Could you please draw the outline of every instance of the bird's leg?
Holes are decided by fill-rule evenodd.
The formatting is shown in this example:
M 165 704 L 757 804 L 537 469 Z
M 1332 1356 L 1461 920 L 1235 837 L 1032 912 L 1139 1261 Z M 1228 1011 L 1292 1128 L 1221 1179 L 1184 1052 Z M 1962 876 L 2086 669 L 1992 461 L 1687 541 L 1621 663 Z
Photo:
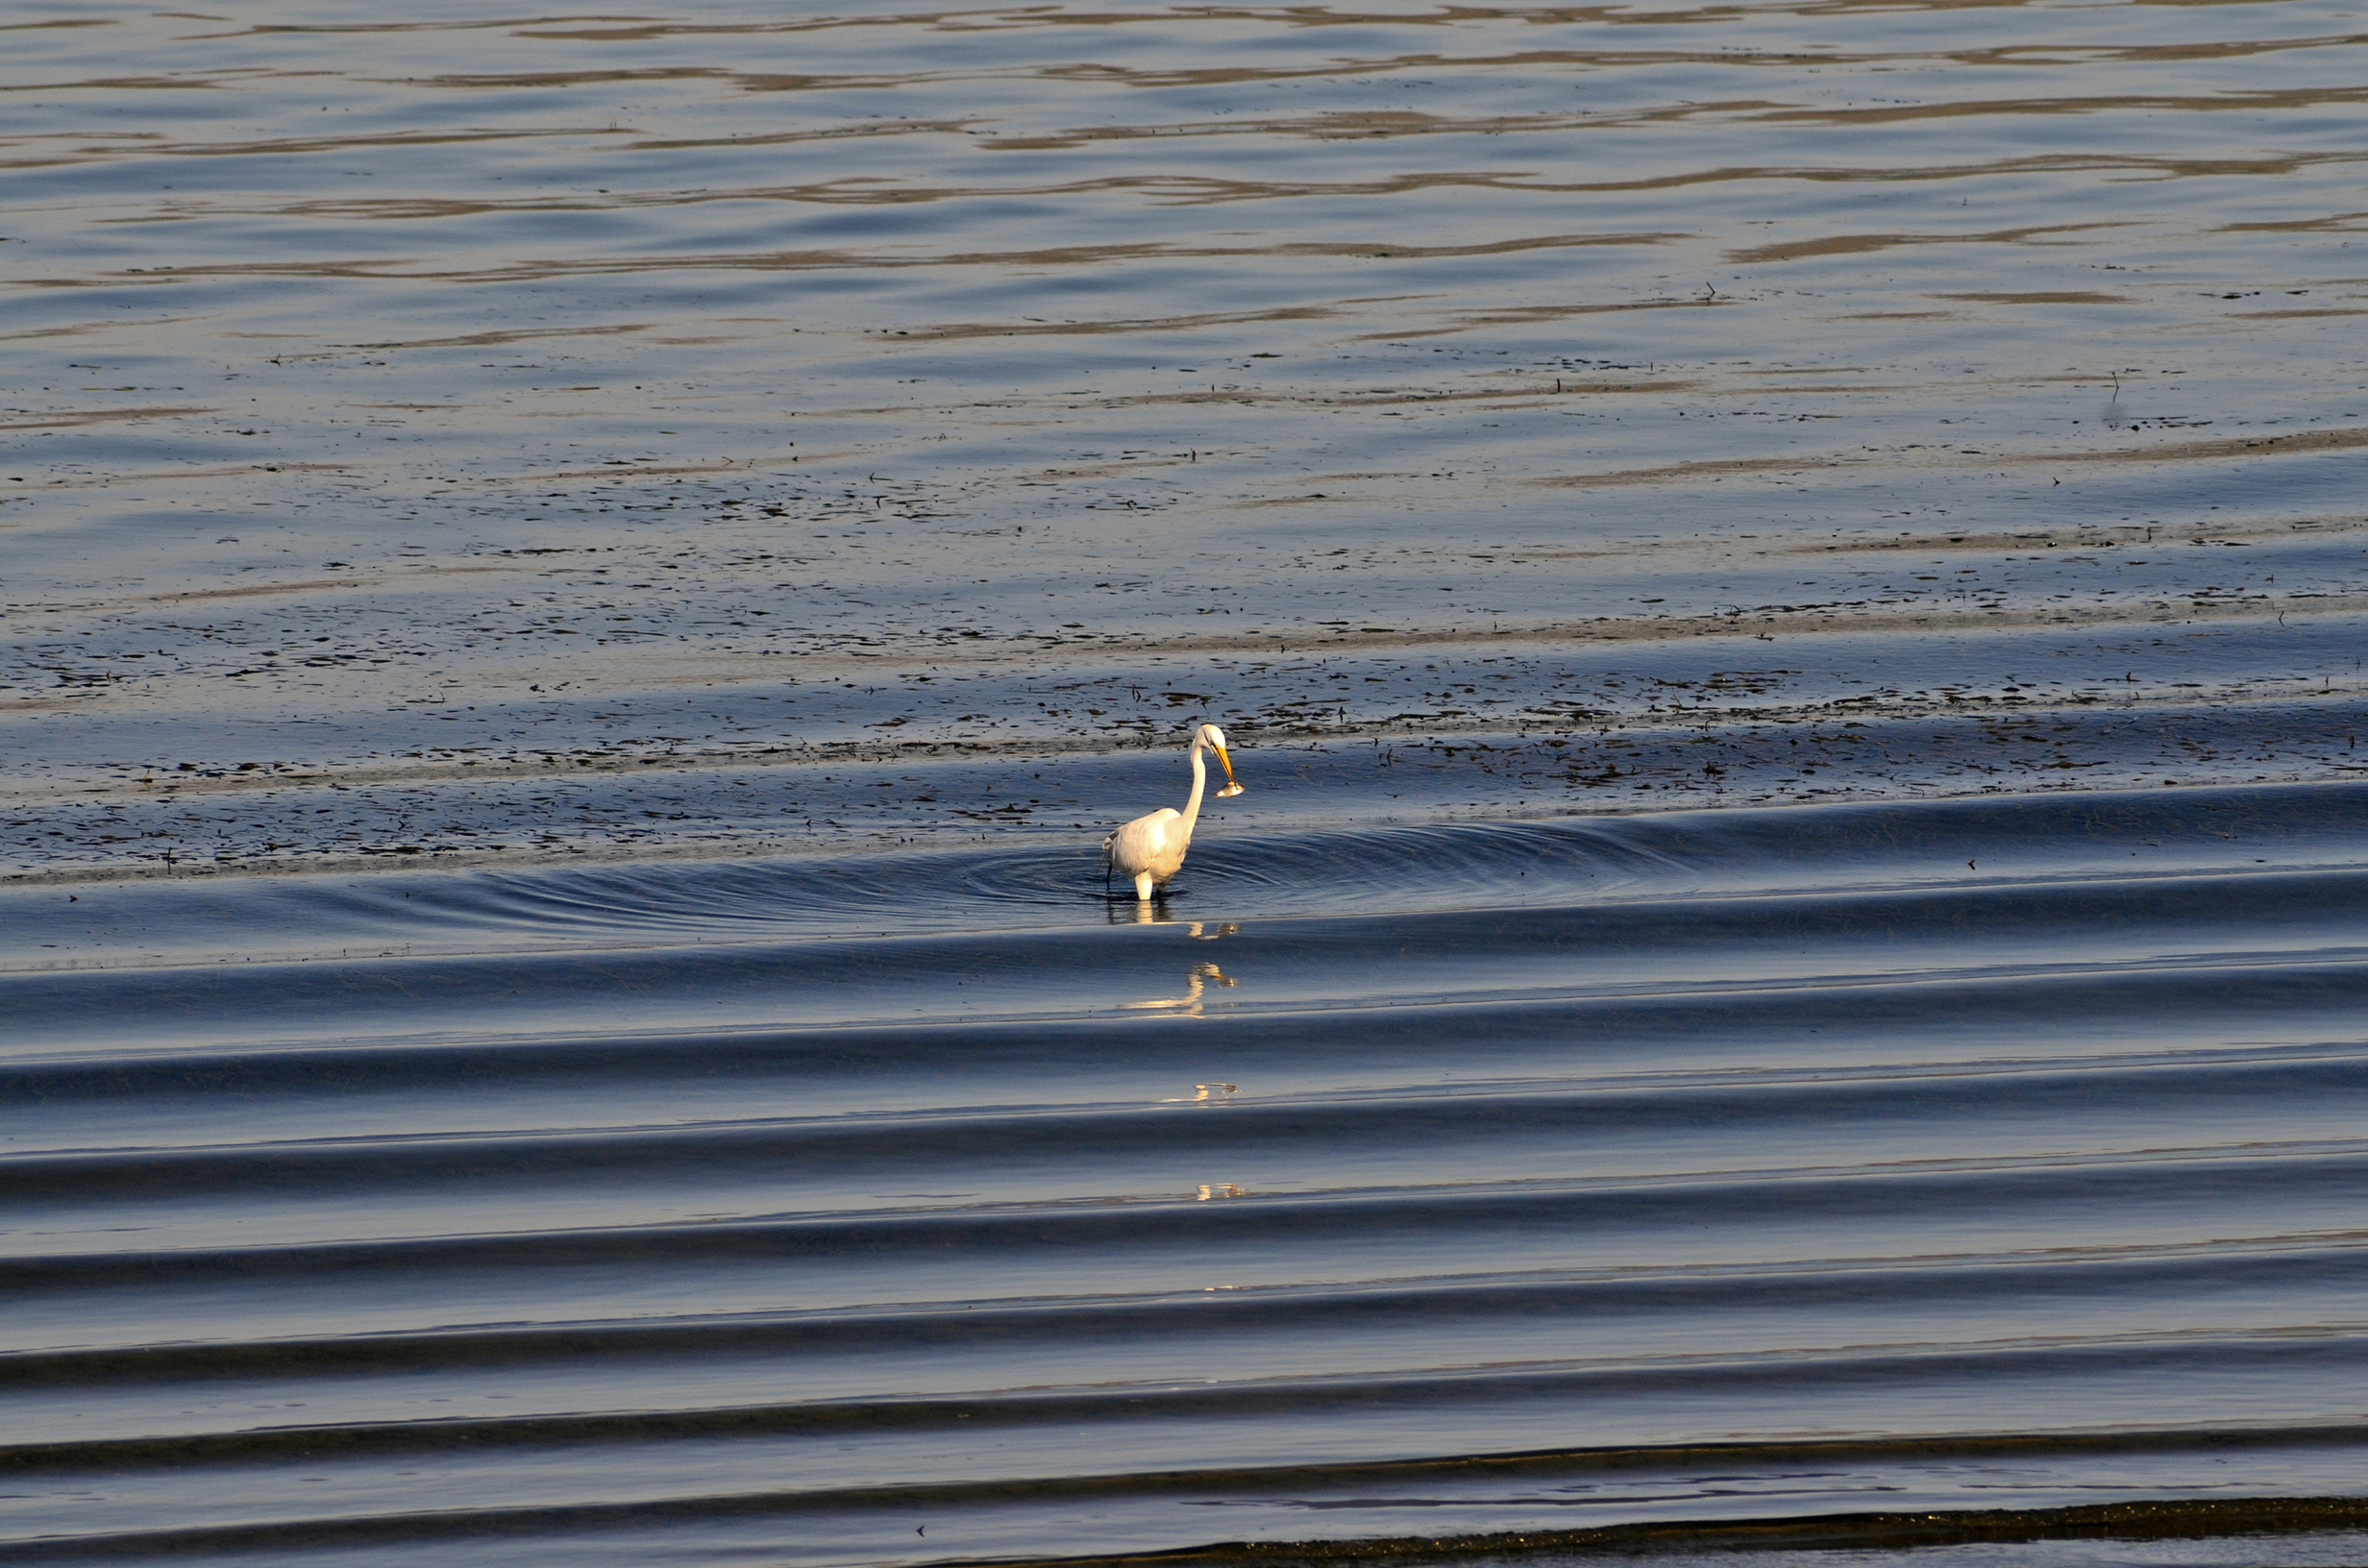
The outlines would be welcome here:
M 1149 902 L 1153 895 L 1153 878 L 1150 872 L 1147 871 L 1136 874 L 1134 880 L 1138 900 L 1144 902 Z

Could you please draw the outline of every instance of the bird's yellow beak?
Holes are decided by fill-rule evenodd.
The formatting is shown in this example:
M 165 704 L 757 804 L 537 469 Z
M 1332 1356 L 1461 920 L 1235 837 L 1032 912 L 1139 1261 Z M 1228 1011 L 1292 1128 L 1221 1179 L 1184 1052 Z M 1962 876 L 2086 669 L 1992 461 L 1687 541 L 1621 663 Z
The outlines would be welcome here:
M 1227 797 L 1243 793 L 1243 788 L 1234 777 L 1227 752 L 1222 746 L 1213 747 L 1226 774 L 1227 782 L 1223 789 L 1217 792 L 1220 797 Z

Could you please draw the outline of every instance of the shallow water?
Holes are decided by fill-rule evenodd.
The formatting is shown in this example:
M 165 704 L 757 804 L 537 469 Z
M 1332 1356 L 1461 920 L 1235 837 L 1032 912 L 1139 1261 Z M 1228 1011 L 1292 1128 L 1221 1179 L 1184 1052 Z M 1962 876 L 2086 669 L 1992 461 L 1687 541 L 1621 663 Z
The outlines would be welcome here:
M 2347 3 L 1902 6 L 1820 3 L 1689 10 L 1481 8 L 701 12 L 622 20 L 289 5 L 219 17 L 64 5 L 14 28 L 0 123 L 7 284 L 1 802 L 10 875 L 321 865 L 409 851 L 457 861 L 791 851 L 1090 832 L 1172 776 L 1130 755 L 1206 714 L 1268 758 L 1229 821 L 1438 821 L 1788 799 L 2337 777 L 2361 762 L 2363 292 L 2357 192 L 2360 12 Z M 1468 745 L 1447 766 L 1374 776 L 1369 760 Z
M 1574 1558 L 1607 1527 L 2165 1503 L 2171 1525 L 1963 1536 L 1933 1561 L 2348 1561 L 2363 1516 L 2211 1510 L 2358 1490 L 2368 1420 L 2358 1226 L 2368 921 L 2360 201 L 2361 12 L 2348 5 L 1813 5 L 1737 8 L 1225 7 L 551 16 L 293 4 L 217 15 L 68 4 L 10 19 L 0 81 L 0 1559 L 923 1562 L 1271 1542 L 1552 1534 Z M 1155 905 L 1103 896 L 1100 834 L 1183 790 L 1182 735 L 1222 722 L 1248 794 L 1208 806 L 1187 870 Z M 1881 1557 L 1917 1543 L 1857 1526 L 1785 1559 Z
M 1076 865 L 1029 847 L 870 858 L 18 888 L 0 898 L 10 949 L 8 1225 L 10 1529 L 29 1560 L 326 1550 L 509 1561 L 780 1551 L 824 1563 L 1140 1549 L 1210 1541 L 1557 1530 L 1632 1522 L 2354 1492 L 2362 1450 L 2357 1017 L 2368 989 L 2368 876 L 2358 790 L 2337 786 L 1819 807 L 1227 842 L 1153 910 L 1091 894 Z M 1310 880 L 1311 866 L 1376 866 L 1354 898 Z M 273 932 L 278 950 L 226 951 L 224 932 Z

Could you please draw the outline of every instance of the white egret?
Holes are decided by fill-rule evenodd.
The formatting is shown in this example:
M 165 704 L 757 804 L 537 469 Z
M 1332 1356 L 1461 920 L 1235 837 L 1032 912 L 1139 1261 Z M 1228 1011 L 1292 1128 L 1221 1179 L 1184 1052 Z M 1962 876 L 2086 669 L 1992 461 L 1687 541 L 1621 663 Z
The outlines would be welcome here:
M 1233 779 L 1224 733 L 1215 724 L 1202 724 L 1195 730 L 1189 755 L 1193 778 L 1192 791 L 1182 813 L 1164 807 L 1116 829 L 1102 844 L 1106 874 L 1115 870 L 1133 880 L 1139 901 L 1150 900 L 1155 886 L 1164 884 L 1180 870 L 1197 819 L 1206 779 L 1202 748 L 1213 748 L 1226 774 L 1227 784 L 1217 793 L 1221 798 L 1242 794 L 1243 787 Z

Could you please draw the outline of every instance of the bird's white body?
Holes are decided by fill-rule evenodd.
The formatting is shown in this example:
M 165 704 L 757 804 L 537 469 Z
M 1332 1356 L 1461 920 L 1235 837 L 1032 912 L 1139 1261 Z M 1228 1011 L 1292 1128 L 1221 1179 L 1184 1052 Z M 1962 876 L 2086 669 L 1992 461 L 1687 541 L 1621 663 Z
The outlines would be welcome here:
M 1110 834 L 1102 845 L 1106 867 L 1133 880 L 1139 901 L 1151 899 L 1154 889 L 1175 875 L 1183 864 L 1203 798 L 1207 772 L 1201 754 L 1204 747 L 1214 749 L 1229 780 L 1221 795 L 1239 794 L 1240 786 L 1233 781 L 1223 732 L 1213 724 L 1202 724 L 1195 732 L 1189 755 L 1193 777 L 1192 789 L 1183 812 L 1165 807 L 1126 823 Z

